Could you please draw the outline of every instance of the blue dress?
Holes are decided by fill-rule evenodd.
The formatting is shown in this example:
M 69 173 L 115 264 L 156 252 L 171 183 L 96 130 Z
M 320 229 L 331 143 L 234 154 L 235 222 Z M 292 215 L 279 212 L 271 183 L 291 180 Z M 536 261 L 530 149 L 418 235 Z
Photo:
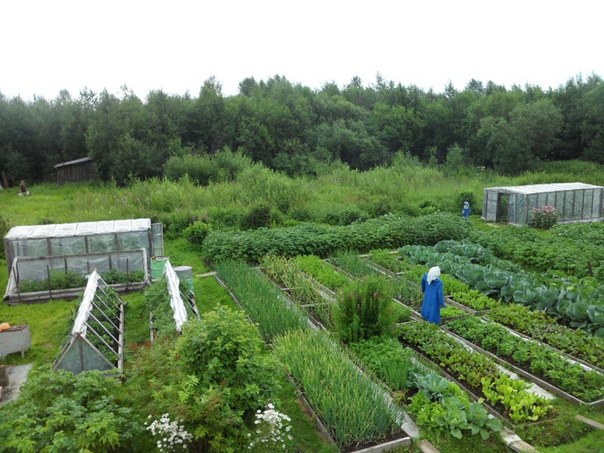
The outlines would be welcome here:
M 429 285 L 427 281 L 427 273 L 423 275 L 421 283 L 422 292 L 424 293 L 423 303 L 421 309 L 421 316 L 427 321 L 436 324 L 440 324 L 441 317 L 440 314 L 440 308 L 445 306 L 443 283 L 439 278 L 435 279 Z

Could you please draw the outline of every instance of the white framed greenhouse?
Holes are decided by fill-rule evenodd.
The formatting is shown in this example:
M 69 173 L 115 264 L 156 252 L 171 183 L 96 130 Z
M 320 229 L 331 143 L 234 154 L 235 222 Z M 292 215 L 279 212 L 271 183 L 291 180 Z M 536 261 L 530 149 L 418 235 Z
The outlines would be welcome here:
M 482 215 L 483 220 L 494 222 L 505 222 L 516 225 L 523 226 L 529 224 L 533 210 L 548 205 L 554 206 L 559 215 L 558 222 L 562 223 L 599 221 L 603 220 L 604 187 L 577 182 L 572 183 L 538 184 L 533 185 L 494 187 L 484 189 L 484 195 Z
M 9 282 L 5 296 L 13 302 L 77 296 L 78 292 L 72 289 L 84 287 L 84 277 L 94 270 L 100 273 L 109 284 L 121 286 L 115 289 L 122 290 L 135 289 L 137 283 L 147 282 L 149 276 L 150 260 L 152 256 L 163 255 L 163 236 L 161 224 L 152 224 L 150 219 L 131 219 L 123 220 L 40 225 L 17 226 L 11 229 L 4 238 L 4 246 L 9 275 Z
M 69 335 L 53 365 L 53 369 L 63 369 L 77 374 L 84 371 L 97 370 L 108 372 L 115 371 L 121 373 L 123 368 L 124 334 L 124 302 L 106 283 L 97 272 L 93 271 L 88 278 L 86 287 Z

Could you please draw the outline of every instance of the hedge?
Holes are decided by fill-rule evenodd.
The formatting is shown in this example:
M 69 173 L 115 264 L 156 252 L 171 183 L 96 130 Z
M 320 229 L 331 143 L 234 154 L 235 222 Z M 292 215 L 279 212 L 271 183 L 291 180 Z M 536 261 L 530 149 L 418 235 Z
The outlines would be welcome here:
M 268 254 L 289 257 L 310 254 L 326 257 L 338 250 L 352 250 L 363 252 L 379 248 L 396 248 L 407 244 L 432 245 L 444 239 L 459 239 L 468 238 L 470 226 L 460 216 L 444 213 L 434 213 L 419 217 L 403 217 L 391 214 L 359 223 L 343 226 L 334 226 L 311 223 L 304 223 L 297 226 L 271 229 L 267 228 L 244 231 L 211 231 L 203 242 L 202 253 L 206 260 L 216 262 L 227 260 L 243 260 L 249 263 L 258 263 L 262 257 Z

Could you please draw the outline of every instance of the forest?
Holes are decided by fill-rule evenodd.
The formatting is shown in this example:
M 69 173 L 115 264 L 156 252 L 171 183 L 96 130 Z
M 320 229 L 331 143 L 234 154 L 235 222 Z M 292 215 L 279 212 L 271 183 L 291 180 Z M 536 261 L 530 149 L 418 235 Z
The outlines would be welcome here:
M 238 95 L 224 96 L 220 82 L 213 78 L 206 80 L 197 95 L 170 95 L 160 91 L 151 91 L 143 101 L 125 86 L 119 96 L 105 91 L 96 93 L 84 88 L 77 97 L 64 90 L 53 100 L 37 97 L 27 102 L 19 97 L 8 98 L 0 93 L 0 169 L 11 186 L 23 178 L 32 183 L 51 180 L 53 165 L 86 156 L 94 156 L 100 179 L 121 185 L 129 180 L 156 177 L 176 178 L 183 175 L 182 169 L 202 165 L 219 150 L 239 151 L 254 161 L 292 176 L 316 174 L 323 164 L 341 162 L 353 169 L 365 170 L 391 163 L 396 154 L 402 152 L 425 163 L 440 164 L 456 171 L 470 165 L 510 175 L 538 168 L 541 162 L 577 159 L 604 163 L 604 82 L 600 76 L 574 77 L 555 89 L 546 90 L 534 85 L 506 87 L 472 79 L 461 92 L 450 84 L 440 93 L 384 80 L 378 73 L 375 83 L 366 85 L 356 76 L 344 88 L 330 82 L 318 90 L 292 83 L 280 75 L 264 81 L 247 78 L 240 82 Z

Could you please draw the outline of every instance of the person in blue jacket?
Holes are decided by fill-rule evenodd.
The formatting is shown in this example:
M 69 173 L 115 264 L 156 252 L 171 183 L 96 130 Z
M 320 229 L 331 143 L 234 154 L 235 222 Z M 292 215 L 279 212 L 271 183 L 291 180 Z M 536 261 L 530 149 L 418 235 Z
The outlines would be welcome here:
M 436 324 L 440 324 L 441 317 L 440 312 L 441 307 L 445 307 L 444 292 L 444 287 L 443 283 L 440 279 L 441 272 L 439 267 L 436 266 L 429 269 L 427 273 L 423 275 L 421 283 L 421 288 L 424 295 L 421 310 L 421 316 L 427 321 Z
M 464 201 L 463 209 L 462 210 L 462 214 L 465 220 L 469 220 L 470 213 L 471 213 L 470 205 L 468 201 Z

